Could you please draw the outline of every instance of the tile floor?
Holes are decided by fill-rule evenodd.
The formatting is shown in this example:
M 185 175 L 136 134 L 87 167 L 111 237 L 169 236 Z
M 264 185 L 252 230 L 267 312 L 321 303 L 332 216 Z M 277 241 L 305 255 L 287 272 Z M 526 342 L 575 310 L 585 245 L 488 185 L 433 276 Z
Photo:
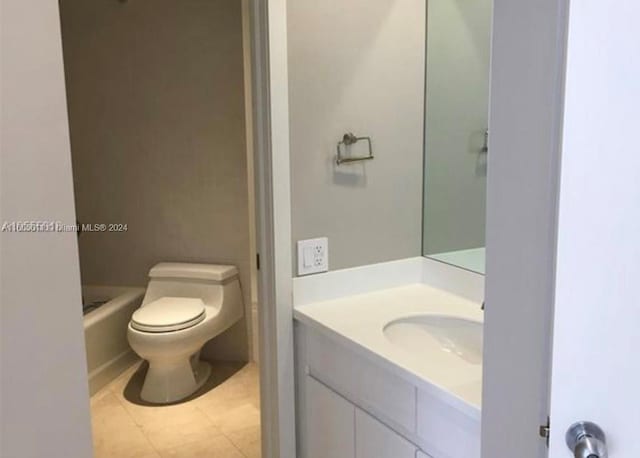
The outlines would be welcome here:
M 147 404 L 138 397 L 146 368 L 144 363 L 136 363 L 119 377 L 94 395 L 91 399 L 91 412 L 95 458 L 163 458 L 167 457 L 210 458 L 260 458 L 260 422 L 258 376 L 258 367 L 252 363 L 241 365 L 227 363 L 214 365 L 211 378 L 203 388 L 185 402 L 166 406 L 156 406 Z

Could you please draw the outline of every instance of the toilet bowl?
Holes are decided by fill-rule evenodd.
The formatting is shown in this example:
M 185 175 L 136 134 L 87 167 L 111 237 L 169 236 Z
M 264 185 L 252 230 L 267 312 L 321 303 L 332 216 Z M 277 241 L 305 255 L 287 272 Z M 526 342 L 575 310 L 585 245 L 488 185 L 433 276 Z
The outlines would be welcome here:
M 141 307 L 135 311 L 128 326 L 127 336 L 130 346 L 138 355 L 149 363 L 140 398 L 148 402 L 159 404 L 176 402 L 189 396 L 199 389 L 207 380 L 211 371 L 210 365 L 199 359 L 200 351 L 205 343 L 227 329 L 242 318 L 244 310 L 237 269 L 233 266 L 165 262 L 156 265 L 149 272 L 150 280 Z

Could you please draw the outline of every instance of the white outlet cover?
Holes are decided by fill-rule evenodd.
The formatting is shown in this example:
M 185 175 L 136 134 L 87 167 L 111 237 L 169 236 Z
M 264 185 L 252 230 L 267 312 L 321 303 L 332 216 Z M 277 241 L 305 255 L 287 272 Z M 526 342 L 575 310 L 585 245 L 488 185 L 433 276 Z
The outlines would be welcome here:
M 301 240 L 297 242 L 298 275 L 301 276 L 328 271 L 328 238 L 323 237 L 313 239 Z

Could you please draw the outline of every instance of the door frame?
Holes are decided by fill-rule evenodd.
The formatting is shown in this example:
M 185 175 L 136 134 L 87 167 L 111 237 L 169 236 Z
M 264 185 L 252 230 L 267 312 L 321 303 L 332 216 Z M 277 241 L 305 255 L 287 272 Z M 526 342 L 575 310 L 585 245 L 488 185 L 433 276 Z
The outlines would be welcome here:
M 482 457 L 501 457 L 542 458 L 548 455 L 545 438 L 540 436 L 540 427 L 547 424 L 550 406 L 551 373 L 559 187 L 569 0 L 510 0 L 494 2 L 490 103 L 490 137 L 487 194 L 487 256 L 485 295 L 482 420 Z
M 292 277 L 290 179 L 286 0 L 251 0 L 250 5 L 254 151 L 256 202 L 257 244 L 260 267 L 258 271 L 258 297 L 261 404 L 262 451 L 264 458 L 294 458 L 296 453 L 295 394 L 294 363 Z

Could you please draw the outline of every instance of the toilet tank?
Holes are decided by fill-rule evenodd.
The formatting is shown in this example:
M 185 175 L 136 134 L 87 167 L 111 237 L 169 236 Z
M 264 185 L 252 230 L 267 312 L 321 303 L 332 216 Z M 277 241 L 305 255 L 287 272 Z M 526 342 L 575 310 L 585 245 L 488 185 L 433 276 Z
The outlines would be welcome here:
M 244 309 L 238 276 L 238 271 L 236 266 L 169 262 L 163 262 L 154 266 L 149 273 L 149 283 L 141 307 L 163 297 L 176 297 L 199 298 L 204 302 L 205 306 L 213 307 L 219 310 L 223 308 L 225 312 L 243 313 Z

